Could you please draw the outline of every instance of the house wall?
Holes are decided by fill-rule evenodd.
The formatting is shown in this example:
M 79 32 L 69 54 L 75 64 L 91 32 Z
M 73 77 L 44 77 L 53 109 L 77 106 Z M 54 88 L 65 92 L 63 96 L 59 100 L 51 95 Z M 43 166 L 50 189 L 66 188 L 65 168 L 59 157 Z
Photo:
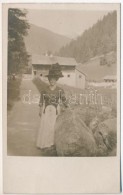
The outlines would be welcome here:
M 77 70 L 75 70 L 76 74 L 76 87 L 78 88 L 85 89 L 86 83 L 86 76 L 84 74 Z
M 62 69 L 62 74 L 65 76 L 61 78 L 58 80 L 58 83 L 62 84 L 66 84 L 67 85 L 76 87 L 75 74 L 75 67 L 71 66 L 63 66 Z M 45 75 L 47 75 L 49 71 L 49 69 L 51 65 L 47 66 L 49 65 L 44 66 L 42 65 L 33 65 L 32 68 L 32 77 L 35 78 L 33 77 L 38 76 L 40 77 L 42 81 L 47 82 L 48 82 L 47 76 L 46 78 Z M 36 76 L 34 73 L 36 70 Z M 42 74 L 42 76 L 39 75 Z
M 58 83 L 65 85 L 66 85 L 82 89 L 85 89 L 86 82 L 86 78 L 84 74 L 75 69 L 75 67 L 71 66 L 63 66 L 62 69 L 62 74 L 65 76 L 61 78 L 59 78 Z M 51 65 L 47 66 L 49 65 L 32 65 L 32 77 L 34 78 L 36 76 L 40 77 L 41 80 L 47 83 L 48 81 L 47 77 L 44 76 L 47 75 L 49 71 L 49 69 Z
M 63 66 L 62 69 L 62 74 L 65 76 L 61 78 L 59 78 L 58 83 L 60 84 L 76 87 L 76 88 L 85 89 L 86 83 L 86 78 L 84 74 L 75 69 L 75 67 L 71 66 Z M 41 80 L 45 82 L 49 82 L 48 81 L 47 77 L 44 76 L 47 75 L 49 71 L 50 65 L 48 66 L 47 64 L 46 66 L 40 65 L 33 65 L 32 68 L 32 77 L 34 78 L 36 76 L 40 77 Z M 36 75 L 35 76 L 34 71 L 36 71 Z M 42 73 L 42 77 L 41 75 Z
M 75 87 L 76 86 L 75 77 L 75 69 L 67 68 L 63 70 L 62 69 L 62 74 L 65 76 L 61 78 L 58 80 L 58 83 L 63 84 L 70 86 L 74 86 Z
M 44 67 L 43 65 L 41 66 L 37 65 L 33 65 L 32 68 L 32 78 L 35 78 L 33 77 L 37 76 L 41 78 L 42 81 L 47 82 L 48 82 L 47 76 L 46 78 L 45 75 L 47 75 L 49 71 L 50 65 L 48 67 L 48 65 Z M 36 71 L 36 75 L 33 73 Z M 42 77 L 41 75 L 42 73 Z

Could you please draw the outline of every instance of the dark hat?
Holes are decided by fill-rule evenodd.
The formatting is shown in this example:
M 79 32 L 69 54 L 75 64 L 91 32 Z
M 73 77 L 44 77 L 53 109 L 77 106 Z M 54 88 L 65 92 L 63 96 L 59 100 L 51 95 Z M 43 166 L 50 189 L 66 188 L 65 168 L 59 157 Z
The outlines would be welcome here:
M 49 69 L 49 74 L 45 76 L 48 77 L 58 77 L 56 78 L 64 77 L 62 73 L 60 65 L 57 63 L 56 64 L 52 64 L 50 70 Z

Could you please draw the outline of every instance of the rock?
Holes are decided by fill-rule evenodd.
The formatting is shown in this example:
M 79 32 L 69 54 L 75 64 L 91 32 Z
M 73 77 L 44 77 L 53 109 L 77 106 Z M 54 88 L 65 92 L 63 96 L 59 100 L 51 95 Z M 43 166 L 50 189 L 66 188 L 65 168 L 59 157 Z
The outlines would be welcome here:
M 59 115 L 56 121 L 55 130 L 55 141 L 56 149 L 58 156 L 95 156 L 96 154 L 96 145 L 94 137 L 92 132 L 86 125 L 83 120 L 83 113 L 81 109 L 70 109 Z
M 103 156 L 108 156 L 106 155 L 111 156 L 109 155 L 114 156 L 116 155 L 117 136 L 117 119 L 115 118 L 113 119 L 108 119 L 100 123 L 99 123 L 98 127 L 97 127 L 95 132 L 94 135 L 98 149 L 97 155 L 100 156 L 100 155 Z
M 99 122 L 99 118 L 97 116 L 93 118 L 90 122 L 89 127 L 92 131 L 94 134 L 98 126 Z

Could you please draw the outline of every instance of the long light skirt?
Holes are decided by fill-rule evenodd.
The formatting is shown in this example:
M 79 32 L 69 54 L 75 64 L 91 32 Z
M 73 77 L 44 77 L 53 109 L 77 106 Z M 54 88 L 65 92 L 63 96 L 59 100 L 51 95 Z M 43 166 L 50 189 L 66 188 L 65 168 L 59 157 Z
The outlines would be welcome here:
M 54 106 L 50 105 L 46 107 L 45 112 L 46 113 L 42 113 L 40 124 L 40 126 L 37 139 L 37 144 L 36 144 L 38 148 L 44 148 L 49 147 L 53 145 L 54 145 L 54 128 L 56 120 L 57 115 L 56 114 L 56 108 Z

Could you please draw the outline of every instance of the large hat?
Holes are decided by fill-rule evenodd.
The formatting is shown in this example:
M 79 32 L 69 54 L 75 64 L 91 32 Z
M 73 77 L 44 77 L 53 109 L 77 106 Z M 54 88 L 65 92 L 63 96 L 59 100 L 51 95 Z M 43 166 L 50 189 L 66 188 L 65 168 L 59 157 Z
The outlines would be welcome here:
M 50 67 L 49 74 L 45 76 L 47 77 L 58 77 L 56 78 L 64 77 L 62 73 L 60 65 L 57 63 L 56 64 L 52 64 L 51 69 Z

